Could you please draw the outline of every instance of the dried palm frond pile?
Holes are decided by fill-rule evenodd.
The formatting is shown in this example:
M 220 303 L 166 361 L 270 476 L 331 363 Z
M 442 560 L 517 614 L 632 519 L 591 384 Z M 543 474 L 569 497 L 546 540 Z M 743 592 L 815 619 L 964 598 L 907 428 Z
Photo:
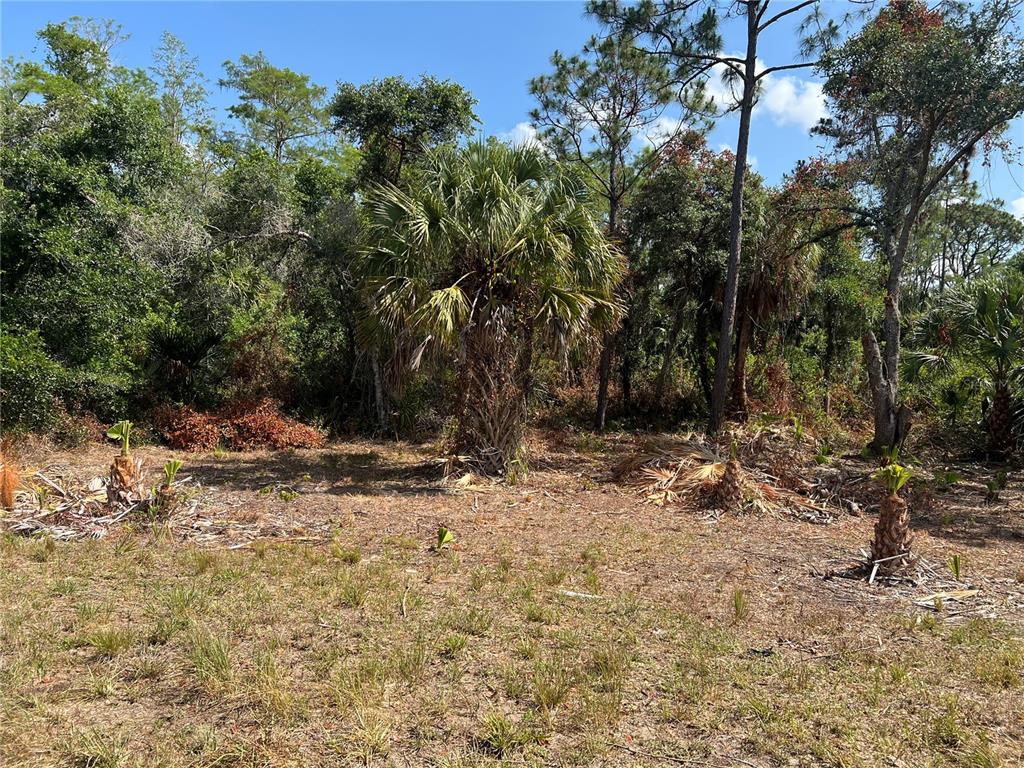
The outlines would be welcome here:
M 132 463 L 114 461 L 109 477 L 94 477 L 84 486 L 72 476 L 68 468 L 56 465 L 26 474 L 25 480 L 14 496 L 14 503 L 8 512 L 0 518 L 0 526 L 20 535 L 44 535 L 56 540 L 72 540 L 84 538 L 103 538 L 116 524 L 146 515 L 148 520 L 158 513 L 165 515 L 169 508 L 159 503 L 161 490 L 165 499 L 191 478 L 181 478 L 154 490 L 145 486 L 142 461 L 129 457 Z
M 617 477 L 638 487 L 649 503 L 662 506 L 688 501 L 709 508 L 733 512 L 748 511 L 787 514 L 814 522 L 830 522 L 833 516 L 828 508 L 790 489 L 777 487 L 777 479 L 750 464 L 742 462 L 737 455 L 728 456 L 715 446 L 694 435 L 681 438 L 658 438 L 648 441 L 639 452 L 621 461 L 614 470 Z

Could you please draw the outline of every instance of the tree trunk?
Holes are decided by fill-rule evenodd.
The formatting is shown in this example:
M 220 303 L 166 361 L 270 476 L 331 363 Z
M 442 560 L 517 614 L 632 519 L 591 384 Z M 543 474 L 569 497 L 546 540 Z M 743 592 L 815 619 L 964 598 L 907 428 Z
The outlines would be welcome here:
M 612 359 L 616 335 L 614 331 L 606 331 L 603 336 L 601 353 L 598 368 L 598 382 L 597 403 L 594 426 L 595 430 L 599 432 L 605 430 L 608 401 L 608 389 L 609 385 Z
M 707 358 L 708 336 L 708 321 L 706 311 L 698 309 L 693 345 L 694 353 L 699 379 L 709 412 L 712 404 L 712 393 L 709 368 Z
M 1009 389 L 1005 383 L 997 383 L 991 407 L 986 416 L 986 423 L 988 434 L 988 446 L 990 453 L 999 458 L 1005 457 L 1010 451 L 1012 444 L 1012 429 L 1013 423 L 1012 404 Z
M 467 336 L 465 361 L 459 375 L 460 403 L 456 414 L 457 426 L 451 450 L 460 460 L 465 460 L 479 473 L 515 479 L 525 473 L 524 429 L 527 413 L 526 402 L 532 343 L 517 343 L 513 336 L 488 324 L 476 328 Z
M 895 390 L 892 384 L 884 374 L 880 349 L 876 338 L 873 332 L 869 331 L 862 336 L 862 345 L 872 398 L 874 422 L 874 437 L 868 448 L 875 454 L 879 455 L 892 446 L 895 441 L 896 413 Z
M 683 317 L 681 312 L 676 312 L 663 357 L 662 365 L 656 380 L 654 400 L 657 406 L 661 406 L 671 370 L 678 338 L 682 327 Z
M 605 429 L 608 403 L 608 393 L 614 349 L 618 334 L 614 331 L 606 331 L 603 337 L 602 349 L 598 369 L 598 388 L 594 427 L 599 433 Z M 608 182 L 609 196 L 608 235 L 610 240 L 615 241 L 617 235 L 618 217 L 618 198 L 616 192 L 616 164 L 615 159 L 617 152 L 613 145 L 611 154 L 613 159 L 609 167 L 609 177 Z
M 909 559 L 913 537 L 910 530 L 908 507 L 906 501 L 895 494 L 888 494 L 881 499 L 879 517 L 874 529 L 874 537 L 871 548 L 871 559 L 876 562 L 882 560 L 879 569 L 883 572 L 891 572 L 903 564 Z
M 714 435 L 720 430 L 724 416 L 732 338 L 734 332 L 742 237 L 743 196 L 751 117 L 756 86 L 756 52 L 758 37 L 758 14 L 762 3 L 750 2 L 746 4 L 747 26 L 747 47 L 743 81 L 744 81 L 731 200 L 729 253 L 721 327 L 718 347 L 709 423 L 709 431 Z
M 374 404 L 378 430 L 382 433 L 388 432 L 388 423 L 385 402 L 383 378 L 378 352 L 374 349 L 371 353 L 371 363 L 374 391 Z
M 744 310 L 738 331 L 732 383 L 731 407 L 734 414 L 741 419 L 745 419 L 747 411 L 746 362 L 752 328 L 752 321 L 749 313 Z
M 886 284 L 886 291 L 882 332 L 885 346 L 883 353 L 874 334 L 869 332 L 861 338 L 868 370 L 874 415 L 874 436 L 868 447 L 876 455 L 895 446 L 898 441 L 897 426 L 899 371 L 901 344 L 901 315 L 900 311 L 901 281 L 904 258 L 909 244 L 909 238 L 916 213 L 912 213 L 902 224 L 898 238 L 891 228 L 886 234 L 883 245 L 890 266 Z

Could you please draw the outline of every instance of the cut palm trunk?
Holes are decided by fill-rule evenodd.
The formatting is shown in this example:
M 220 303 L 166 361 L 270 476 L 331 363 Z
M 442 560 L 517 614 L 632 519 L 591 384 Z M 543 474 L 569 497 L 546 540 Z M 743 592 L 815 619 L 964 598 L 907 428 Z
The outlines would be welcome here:
M 739 460 L 732 458 L 725 463 L 724 471 L 715 490 L 715 494 L 718 501 L 724 508 L 730 511 L 738 511 L 742 506 L 744 501 L 743 486 L 743 472 Z
M 873 567 L 883 572 L 891 572 L 908 563 L 912 560 L 911 548 L 912 540 L 908 507 L 906 501 L 899 496 L 899 492 L 908 481 L 911 475 L 910 470 L 893 462 L 881 468 L 872 477 L 884 487 L 885 493 L 880 501 L 879 516 L 874 529 L 874 537 L 871 547 L 871 558 Z
M 879 516 L 874 529 L 874 538 L 871 549 L 871 558 L 874 563 L 878 563 L 881 571 L 892 571 L 912 560 L 911 548 L 913 537 L 910 527 L 908 506 L 905 500 L 895 494 L 888 494 L 881 499 Z
M 107 486 L 108 504 L 115 505 L 129 506 L 137 502 L 142 498 L 141 487 L 141 479 L 142 475 L 141 460 L 135 459 L 129 455 L 117 455 L 110 468 L 110 474 Z

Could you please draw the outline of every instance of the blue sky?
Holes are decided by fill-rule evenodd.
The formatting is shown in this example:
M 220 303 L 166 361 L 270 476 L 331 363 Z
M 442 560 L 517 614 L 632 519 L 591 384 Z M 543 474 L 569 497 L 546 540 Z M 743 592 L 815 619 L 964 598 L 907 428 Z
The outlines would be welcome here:
M 526 86 L 531 77 L 549 70 L 548 58 L 555 49 L 574 53 L 597 28 L 576 2 L 6 2 L 0 4 L 0 46 L 3 56 L 34 58 L 42 55 L 34 34 L 49 21 L 60 21 L 74 15 L 116 19 L 132 37 L 115 50 L 115 58 L 125 66 L 147 67 L 164 29 L 182 39 L 208 77 L 212 103 L 221 111 L 232 102 L 233 94 L 215 86 L 225 60 L 262 49 L 273 64 L 305 73 L 332 91 L 339 80 L 358 83 L 393 74 L 413 78 L 425 73 L 459 82 L 479 100 L 477 109 L 484 133 L 519 139 L 529 136 L 528 113 L 533 105 Z M 754 119 L 750 150 L 756 169 L 774 184 L 800 159 L 817 154 L 822 141 L 806 132 L 822 109 L 820 93 L 812 72 L 800 70 L 789 76 L 772 76 Z M 1009 208 L 1024 217 L 1024 169 L 996 157 L 990 169 L 977 164 L 976 175 L 986 196 L 1003 198 Z M 767 65 L 791 62 L 796 43 L 792 29 L 781 28 L 762 43 L 759 54 Z M 709 139 L 715 148 L 735 145 L 736 119 L 728 117 L 718 122 Z M 729 26 L 725 31 L 725 50 L 740 50 L 740 39 Z M 1017 144 L 1024 144 L 1024 121 L 1017 120 L 1010 130 Z

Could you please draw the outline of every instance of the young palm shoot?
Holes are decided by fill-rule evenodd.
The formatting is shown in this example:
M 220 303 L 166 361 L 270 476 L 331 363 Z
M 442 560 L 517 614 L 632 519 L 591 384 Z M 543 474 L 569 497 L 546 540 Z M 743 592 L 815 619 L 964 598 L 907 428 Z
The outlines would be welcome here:
M 174 459 L 170 459 L 164 464 L 163 471 L 163 483 L 157 490 L 155 499 L 157 509 L 162 512 L 169 512 L 175 505 L 177 501 L 177 493 L 172 486 L 176 476 L 183 465 L 182 461 Z
M 893 461 L 875 472 L 872 478 L 884 488 L 885 492 L 880 502 L 879 517 L 874 530 L 874 538 L 871 548 L 871 560 L 883 571 L 891 572 L 912 559 L 911 546 L 913 537 L 910 529 L 907 502 L 898 495 L 911 476 L 911 471 Z

